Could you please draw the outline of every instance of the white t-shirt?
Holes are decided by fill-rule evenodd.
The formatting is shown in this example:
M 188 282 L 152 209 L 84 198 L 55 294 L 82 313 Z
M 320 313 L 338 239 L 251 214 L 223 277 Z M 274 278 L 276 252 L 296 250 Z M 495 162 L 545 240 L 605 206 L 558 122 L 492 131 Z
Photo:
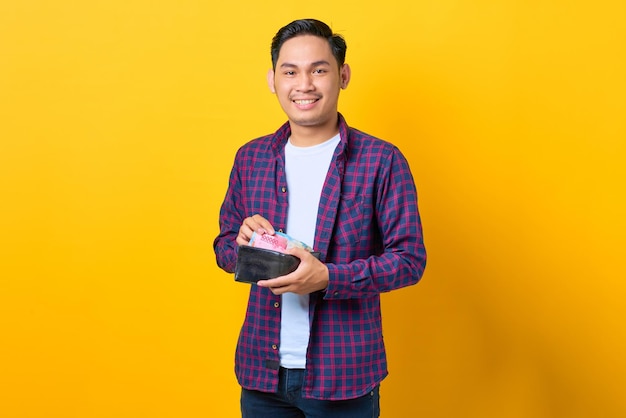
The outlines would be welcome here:
M 288 213 L 286 231 L 290 236 L 307 244 L 314 248 L 314 238 L 320 197 L 322 189 L 334 151 L 340 140 L 339 133 L 324 143 L 309 147 L 296 147 L 289 141 L 285 148 L 286 168 L 286 174 L 288 189 Z M 287 293 L 282 295 L 280 359 L 281 366 L 288 368 L 305 368 L 310 329 L 309 316 L 309 295 L 299 295 L 292 293 Z

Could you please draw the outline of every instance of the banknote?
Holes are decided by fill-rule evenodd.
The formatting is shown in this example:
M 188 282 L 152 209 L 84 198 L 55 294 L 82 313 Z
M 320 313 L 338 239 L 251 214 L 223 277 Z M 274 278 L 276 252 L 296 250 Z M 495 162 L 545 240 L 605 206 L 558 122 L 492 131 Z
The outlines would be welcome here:
M 254 232 L 250 240 L 249 245 L 255 247 L 269 249 L 283 253 L 292 248 L 302 248 L 308 251 L 312 252 L 313 250 L 310 246 L 298 240 L 291 237 L 285 233 L 277 232 L 273 235 L 265 233 L 261 234 Z

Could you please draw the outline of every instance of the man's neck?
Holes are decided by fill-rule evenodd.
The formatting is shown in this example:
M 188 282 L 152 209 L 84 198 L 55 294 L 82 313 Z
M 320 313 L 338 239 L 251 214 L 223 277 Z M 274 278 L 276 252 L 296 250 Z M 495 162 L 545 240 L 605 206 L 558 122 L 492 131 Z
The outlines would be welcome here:
M 290 122 L 291 134 L 291 143 L 296 146 L 301 147 L 306 147 L 318 145 L 330 139 L 339 133 L 339 128 L 337 123 L 331 124 L 327 126 L 317 126 L 313 127 L 301 126 Z

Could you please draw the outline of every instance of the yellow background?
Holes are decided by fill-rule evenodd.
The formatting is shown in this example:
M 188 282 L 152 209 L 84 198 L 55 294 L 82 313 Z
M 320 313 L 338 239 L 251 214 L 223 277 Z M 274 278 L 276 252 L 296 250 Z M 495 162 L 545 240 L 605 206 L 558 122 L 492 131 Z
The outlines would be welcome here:
M 118 0 L 1 0 L 0 17 L 0 417 L 13 418 L 237 417 L 239 389 L 233 375 L 234 349 L 248 290 L 216 267 L 211 243 L 218 230 L 218 213 L 235 150 L 247 140 L 273 131 L 286 119 L 265 84 L 271 38 L 279 27 L 301 16 L 321 18 L 346 37 L 354 78 L 339 102 L 349 124 L 399 145 L 409 159 L 419 190 L 429 262 L 420 285 L 383 296 L 384 322 L 391 373 L 382 388 L 382 417 L 479 417 L 483 418 L 626 417 L 625 247 L 626 9 L 624 1 L 499 1 L 469 0 L 306 2 L 297 3 Z

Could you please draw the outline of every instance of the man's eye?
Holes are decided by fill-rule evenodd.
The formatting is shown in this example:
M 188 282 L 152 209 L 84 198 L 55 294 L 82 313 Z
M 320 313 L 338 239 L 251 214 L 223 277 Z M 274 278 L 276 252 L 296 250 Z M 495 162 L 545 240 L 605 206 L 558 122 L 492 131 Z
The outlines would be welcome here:
M 326 72 L 326 70 L 322 69 L 317 69 L 312 72 L 315 74 L 322 74 Z
M 292 76 L 296 73 L 293 71 L 286 71 L 284 74 L 288 76 Z

